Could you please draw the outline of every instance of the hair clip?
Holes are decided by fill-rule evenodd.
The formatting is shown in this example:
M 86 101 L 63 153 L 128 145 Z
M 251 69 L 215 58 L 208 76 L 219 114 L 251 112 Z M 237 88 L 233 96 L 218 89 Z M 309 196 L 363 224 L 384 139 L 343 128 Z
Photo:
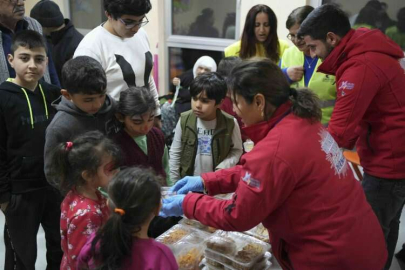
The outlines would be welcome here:
M 119 208 L 115 208 L 114 211 L 116 213 L 120 214 L 121 216 L 125 215 L 125 211 L 124 210 Z
M 66 146 L 65 150 L 67 151 L 71 150 L 72 146 L 73 146 L 73 142 L 66 142 Z

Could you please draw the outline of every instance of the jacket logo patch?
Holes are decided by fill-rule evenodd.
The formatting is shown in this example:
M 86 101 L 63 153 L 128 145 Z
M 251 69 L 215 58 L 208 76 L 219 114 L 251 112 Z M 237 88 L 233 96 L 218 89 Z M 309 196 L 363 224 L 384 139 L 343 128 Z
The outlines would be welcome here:
M 342 81 L 339 87 L 339 90 L 352 90 L 354 88 L 355 84 L 353 83 L 351 83 L 347 81 L 343 81 L 343 83 Z
M 249 186 L 255 188 L 260 188 L 260 184 L 261 185 L 260 181 L 251 177 L 251 173 L 248 173 L 247 170 L 244 177 L 242 177 L 242 181 L 243 181 Z
M 347 174 L 348 166 L 347 162 L 342 152 L 337 144 L 331 135 L 325 130 L 327 129 L 321 129 L 319 134 L 321 138 L 320 142 L 322 151 L 326 153 L 326 158 L 330 163 L 335 172 L 335 175 L 338 175 L 339 177 L 344 176 Z

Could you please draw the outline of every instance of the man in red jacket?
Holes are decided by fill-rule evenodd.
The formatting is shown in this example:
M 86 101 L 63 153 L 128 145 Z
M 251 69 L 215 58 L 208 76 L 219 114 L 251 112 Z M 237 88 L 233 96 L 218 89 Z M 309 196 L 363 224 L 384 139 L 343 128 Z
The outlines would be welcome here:
M 405 200 L 405 74 L 398 61 L 405 56 L 400 47 L 378 30 L 371 30 L 363 28 L 353 30 L 345 13 L 335 5 L 323 5 L 313 11 L 301 25 L 298 35 L 303 38 L 312 53 L 324 60 L 318 71 L 336 76 L 337 99 L 328 130 L 340 147 L 351 149 L 356 146 L 364 171 L 363 187 L 367 198 L 379 220 L 385 235 L 389 256 L 385 269 L 389 269 L 397 241 L 400 217 Z

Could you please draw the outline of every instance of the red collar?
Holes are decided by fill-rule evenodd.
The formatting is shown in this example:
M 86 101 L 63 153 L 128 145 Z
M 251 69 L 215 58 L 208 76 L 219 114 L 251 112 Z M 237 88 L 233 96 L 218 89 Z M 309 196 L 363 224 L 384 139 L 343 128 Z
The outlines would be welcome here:
M 253 125 L 247 127 L 243 127 L 243 130 L 246 134 L 248 138 L 249 138 L 256 144 L 264 138 L 270 131 L 272 129 L 285 117 L 291 112 L 292 102 L 288 101 L 277 108 L 276 110 L 268 121 L 263 121 Z
M 355 32 L 355 30 L 351 29 L 341 40 L 339 44 L 335 47 L 329 55 L 319 67 L 318 66 L 317 72 L 320 72 L 331 75 L 335 75 L 338 68 L 341 64 L 346 58 L 347 56 L 345 50 L 347 44 Z

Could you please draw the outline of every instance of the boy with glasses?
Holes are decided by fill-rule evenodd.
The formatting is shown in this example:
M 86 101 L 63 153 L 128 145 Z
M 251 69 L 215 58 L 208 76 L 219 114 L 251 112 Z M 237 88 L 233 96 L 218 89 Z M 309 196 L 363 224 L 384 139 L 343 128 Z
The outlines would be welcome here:
M 141 28 L 149 22 L 146 15 L 152 8 L 151 4 L 149 0 L 127 0 L 123 1 L 111 0 L 104 0 L 104 9 L 108 20 L 87 34 L 79 45 L 73 57 L 84 55 L 89 56 L 100 62 L 107 75 L 107 93 L 116 100 L 119 100 L 120 92 L 133 86 L 139 87 L 144 86 L 148 88 L 152 93 L 159 108 L 158 93 L 153 79 L 150 75 L 153 67 L 153 57 L 150 51 L 148 38 L 146 32 Z M 160 115 L 160 109 L 158 109 L 155 115 Z

